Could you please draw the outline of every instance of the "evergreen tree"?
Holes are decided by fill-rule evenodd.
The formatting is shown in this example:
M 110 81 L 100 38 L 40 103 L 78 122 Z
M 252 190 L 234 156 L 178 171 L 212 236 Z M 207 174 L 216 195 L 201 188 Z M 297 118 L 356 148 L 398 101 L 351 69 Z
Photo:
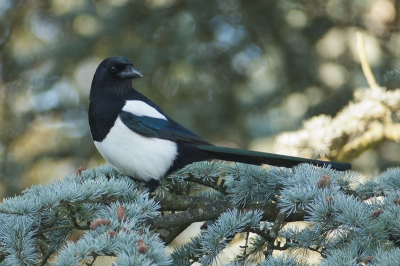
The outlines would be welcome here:
M 221 162 L 198 162 L 178 171 L 163 180 L 155 195 L 151 196 L 143 192 L 143 185 L 124 176 L 108 165 L 86 170 L 79 169 L 76 173 L 53 183 L 34 186 L 24 191 L 22 195 L 6 199 L 0 206 L 0 265 L 92 265 L 98 256 L 109 256 L 116 257 L 115 265 L 191 265 L 195 262 L 205 265 L 308 265 L 305 258 L 308 251 L 318 252 L 321 257 L 320 265 L 394 265 L 400 261 L 399 241 L 400 237 L 400 168 L 392 168 L 367 180 L 360 174 L 354 171 L 344 172 L 303 164 L 291 169 Z M 325 143 L 331 143 L 325 149 L 337 148 L 340 153 L 358 139 L 367 139 L 369 126 L 381 123 L 383 128 L 399 127 L 394 114 L 400 107 L 400 90 L 387 91 L 383 88 L 377 87 L 356 91 L 356 98 L 335 117 L 330 119 L 332 128 L 325 128 L 330 133 L 336 125 L 335 133 L 324 135 Z M 164 248 L 193 222 L 204 222 L 199 234 L 167 256 Z M 245 242 L 235 260 L 229 263 L 220 261 L 219 256 L 237 234 L 245 234 Z M 352 119 L 364 104 L 375 110 L 382 110 L 370 116 L 364 116 L 365 133 L 360 134 L 360 128 L 351 127 L 352 120 L 346 122 L 345 117 Z M 84 234 L 75 242 L 68 239 L 77 230 Z M 306 221 L 307 227 L 300 227 L 291 222 Z M 376 138 L 370 138 L 370 145 L 361 145 L 365 148 L 375 143 Z M 293 134 L 304 135 L 309 120 L 303 130 Z M 278 256 L 274 251 L 287 251 Z M 317 121 L 327 119 L 323 117 L 311 119 Z M 382 136 L 391 136 L 388 132 Z

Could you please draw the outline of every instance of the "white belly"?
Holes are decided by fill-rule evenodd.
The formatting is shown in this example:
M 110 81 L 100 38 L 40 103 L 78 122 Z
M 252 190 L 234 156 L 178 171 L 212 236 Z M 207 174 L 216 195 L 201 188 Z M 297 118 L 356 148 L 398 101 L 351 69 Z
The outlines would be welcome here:
M 152 178 L 158 180 L 165 175 L 167 171 L 172 165 L 177 155 L 177 144 L 171 141 L 154 138 L 145 137 L 134 132 L 125 126 L 121 120 L 117 118 L 116 122 L 106 137 L 102 142 L 94 142 L 99 152 L 107 161 L 124 174 L 142 181 L 147 181 Z

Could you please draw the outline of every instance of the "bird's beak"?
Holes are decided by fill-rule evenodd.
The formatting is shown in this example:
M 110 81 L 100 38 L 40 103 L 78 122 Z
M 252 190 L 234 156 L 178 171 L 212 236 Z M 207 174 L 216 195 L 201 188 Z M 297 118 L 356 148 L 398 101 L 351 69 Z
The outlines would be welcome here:
M 144 76 L 136 69 L 131 65 L 127 65 L 123 71 L 118 74 L 117 74 L 120 78 L 131 79 L 140 78 Z

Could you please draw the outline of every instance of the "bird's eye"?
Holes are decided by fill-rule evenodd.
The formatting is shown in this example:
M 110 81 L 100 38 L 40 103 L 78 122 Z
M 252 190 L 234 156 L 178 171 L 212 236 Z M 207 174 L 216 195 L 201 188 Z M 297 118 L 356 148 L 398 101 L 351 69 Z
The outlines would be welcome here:
M 117 70 L 118 69 L 114 66 L 113 66 L 111 67 L 110 68 L 111 72 L 116 72 Z

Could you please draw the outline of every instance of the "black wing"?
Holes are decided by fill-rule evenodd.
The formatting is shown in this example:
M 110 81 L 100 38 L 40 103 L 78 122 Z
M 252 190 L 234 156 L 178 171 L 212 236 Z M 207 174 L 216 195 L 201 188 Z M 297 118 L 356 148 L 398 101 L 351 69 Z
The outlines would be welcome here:
M 157 138 L 179 142 L 186 142 L 196 144 L 208 145 L 212 145 L 212 144 L 198 136 L 186 128 L 172 120 L 168 120 L 157 118 L 145 116 L 137 116 L 129 112 L 123 111 L 119 115 L 122 122 L 130 129 L 136 133 L 146 137 Z

